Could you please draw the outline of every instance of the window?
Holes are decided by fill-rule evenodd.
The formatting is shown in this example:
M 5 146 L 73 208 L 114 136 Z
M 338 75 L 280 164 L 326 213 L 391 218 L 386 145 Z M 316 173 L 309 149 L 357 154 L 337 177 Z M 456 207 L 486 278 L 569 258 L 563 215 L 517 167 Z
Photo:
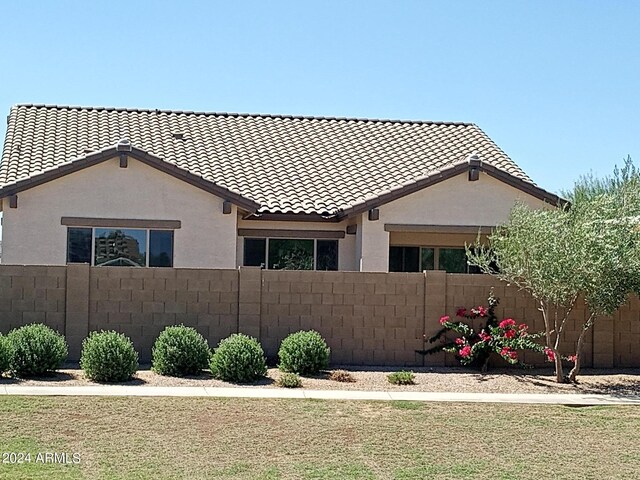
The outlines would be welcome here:
M 439 248 L 439 255 L 438 270 L 444 270 L 448 273 L 467 273 L 467 264 L 466 253 L 464 249 L 456 248 Z
M 419 265 L 420 247 L 390 247 L 389 262 L 389 271 L 394 272 L 419 272 Z
M 89 263 L 96 266 L 108 266 L 173 267 L 173 230 L 160 230 L 125 228 L 86 228 L 68 227 L 67 258 L 67 263 Z
M 427 270 L 443 270 L 449 273 L 481 273 L 477 267 L 469 266 L 467 263 L 465 248 L 435 247 L 395 246 L 390 246 L 389 255 L 389 272 L 417 272 Z
M 244 266 L 261 266 L 270 269 L 301 270 L 338 270 L 338 240 L 302 239 L 269 238 L 244 238 Z
M 92 228 L 69 228 L 68 233 L 67 260 L 68 263 L 90 263 L 91 259 L 92 233 Z
M 245 238 L 244 243 L 244 266 L 258 266 L 263 267 L 265 266 L 266 250 L 266 239 L 254 238 Z

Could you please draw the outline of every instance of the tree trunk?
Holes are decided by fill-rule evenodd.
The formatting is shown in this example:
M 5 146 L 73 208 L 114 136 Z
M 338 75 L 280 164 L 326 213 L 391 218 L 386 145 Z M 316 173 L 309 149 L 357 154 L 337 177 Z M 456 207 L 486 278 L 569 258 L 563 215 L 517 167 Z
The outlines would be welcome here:
M 481 369 L 481 373 L 483 374 L 487 372 L 488 371 L 488 367 L 490 356 L 489 354 L 483 363 Z
M 556 382 L 559 383 L 565 383 L 566 380 L 565 380 L 563 372 L 562 360 L 560 354 L 555 350 L 554 349 L 555 357 L 555 361 L 554 359 L 555 364 Z
M 593 321 L 590 320 L 589 322 L 585 323 L 578 339 L 576 349 L 576 356 L 575 363 L 569 374 L 569 382 L 575 383 L 578 374 L 580 370 L 580 366 L 581 360 L 582 350 L 586 334 Z
M 555 358 L 554 362 L 555 366 L 556 382 L 561 383 L 565 382 L 562 363 L 560 355 L 558 351 L 559 336 L 558 331 L 555 327 L 557 327 L 557 320 L 554 324 L 554 329 L 551 328 L 549 314 L 549 309 L 546 303 L 541 300 L 539 300 L 540 305 L 538 309 L 541 311 L 543 317 L 545 328 L 545 333 L 546 347 L 552 349 L 555 354 Z M 555 335 L 551 336 L 555 331 Z

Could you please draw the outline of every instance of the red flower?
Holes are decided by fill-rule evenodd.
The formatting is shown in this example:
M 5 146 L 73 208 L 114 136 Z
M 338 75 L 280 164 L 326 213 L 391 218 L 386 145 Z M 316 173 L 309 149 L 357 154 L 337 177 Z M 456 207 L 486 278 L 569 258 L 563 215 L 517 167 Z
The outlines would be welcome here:
M 476 310 L 477 310 L 477 315 L 481 317 L 483 317 L 487 316 L 487 310 L 486 308 L 482 306 L 478 306 Z
M 471 354 L 471 348 L 468 344 L 461 349 L 459 351 L 459 356 L 465 358 L 469 357 Z
M 515 337 L 516 333 L 515 330 L 510 329 L 505 331 L 504 335 L 507 339 L 511 339 L 511 338 Z
M 544 352 L 547 357 L 548 361 L 553 362 L 555 361 L 556 356 L 554 351 L 550 348 L 546 347 L 544 350 Z
M 528 325 L 527 325 L 523 323 L 518 326 L 518 330 L 523 331 L 527 331 L 528 329 Z
M 455 343 L 458 345 L 463 345 L 465 344 L 465 340 L 462 338 L 460 337 L 455 339 Z
M 512 350 L 508 347 L 504 347 L 499 354 L 503 357 L 507 358 L 507 357 L 513 360 L 517 360 L 517 352 L 516 352 Z
M 482 342 L 490 341 L 492 337 L 490 336 L 492 335 L 488 334 L 483 330 L 481 331 L 478 334 Z
M 449 322 L 450 318 L 449 316 L 445 315 L 440 318 L 440 324 L 443 325 L 448 322 Z
M 461 317 L 465 317 L 467 312 L 465 308 L 458 308 L 456 312 L 456 316 Z
M 566 358 L 568 359 L 568 360 L 574 363 L 575 363 L 577 359 L 576 355 L 572 355 Z
M 513 319 L 509 318 L 508 319 L 504 319 L 499 325 L 499 328 L 503 329 L 507 329 L 512 327 L 515 326 L 516 322 Z

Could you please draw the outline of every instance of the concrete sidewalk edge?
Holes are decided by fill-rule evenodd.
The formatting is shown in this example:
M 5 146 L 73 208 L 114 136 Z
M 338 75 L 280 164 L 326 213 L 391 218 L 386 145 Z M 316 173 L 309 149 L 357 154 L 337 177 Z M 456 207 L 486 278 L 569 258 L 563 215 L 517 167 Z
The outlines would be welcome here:
M 318 390 L 271 388 L 233 387 L 165 387 L 109 385 L 75 386 L 25 386 L 0 384 L 0 396 L 20 395 L 29 396 L 125 396 L 166 397 L 204 397 L 251 398 L 308 399 L 348 400 L 444 402 L 509 403 L 532 404 L 553 404 L 579 406 L 604 405 L 640 405 L 640 395 L 582 394 L 531 394 L 428 392 L 359 391 L 355 390 Z

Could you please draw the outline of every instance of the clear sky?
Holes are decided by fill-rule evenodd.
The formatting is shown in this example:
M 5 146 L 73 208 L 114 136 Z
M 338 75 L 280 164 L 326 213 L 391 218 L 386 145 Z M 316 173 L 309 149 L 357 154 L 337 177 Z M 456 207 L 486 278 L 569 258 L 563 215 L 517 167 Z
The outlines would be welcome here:
M 7 113 L 14 103 L 31 103 L 384 118 L 475 122 L 541 186 L 554 192 L 571 187 L 578 175 L 590 171 L 606 175 L 628 155 L 640 164 L 640 1 L 425 1 L 392 0 L 250 1 L 7 1 L 0 2 L 0 110 Z

